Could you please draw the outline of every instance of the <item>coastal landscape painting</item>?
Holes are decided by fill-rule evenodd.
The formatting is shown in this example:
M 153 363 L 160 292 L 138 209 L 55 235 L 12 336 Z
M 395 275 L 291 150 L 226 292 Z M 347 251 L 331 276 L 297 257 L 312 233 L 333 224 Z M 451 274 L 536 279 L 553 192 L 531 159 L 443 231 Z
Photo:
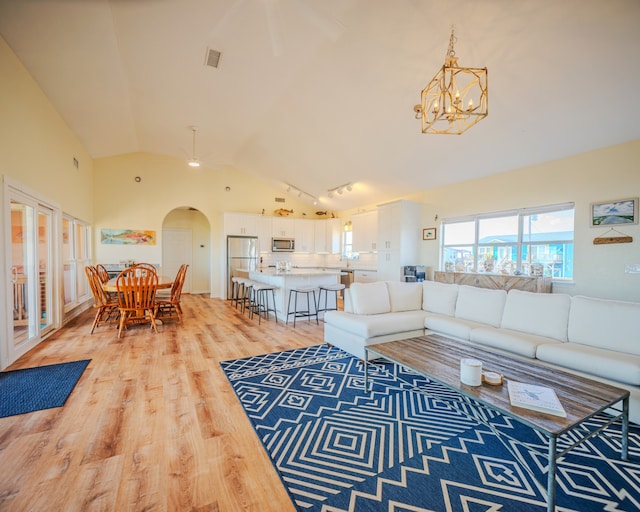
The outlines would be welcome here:
M 155 245 L 156 241 L 155 231 L 149 230 L 145 231 L 141 230 L 123 229 L 101 229 L 101 243 L 106 244 L 144 245 Z
M 594 227 L 624 224 L 638 224 L 638 198 L 629 198 L 612 201 L 593 203 L 591 205 L 591 226 Z

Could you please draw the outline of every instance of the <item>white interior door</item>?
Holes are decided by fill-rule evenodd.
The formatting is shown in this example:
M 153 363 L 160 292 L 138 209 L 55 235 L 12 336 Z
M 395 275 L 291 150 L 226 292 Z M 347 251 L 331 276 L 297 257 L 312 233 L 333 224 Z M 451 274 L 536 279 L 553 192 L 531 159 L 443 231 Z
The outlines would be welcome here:
M 190 293 L 191 289 L 192 259 L 192 231 L 185 229 L 163 229 L 162 234 L 162 275 L 175 276 L 180 266 L 185 263 L 189 265 L 191 270 L 187 272 L 183 288 L 183 293 Z

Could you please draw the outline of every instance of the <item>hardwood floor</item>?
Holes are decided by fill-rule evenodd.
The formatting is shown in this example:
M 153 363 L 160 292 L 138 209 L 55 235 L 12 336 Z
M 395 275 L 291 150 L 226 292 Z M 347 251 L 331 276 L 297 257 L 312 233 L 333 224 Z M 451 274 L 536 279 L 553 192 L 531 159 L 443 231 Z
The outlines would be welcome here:
M 322 343 L 323 324 L 297 322 L 296 328 L 274 320 L 258 322 L 238 313 L 230 302 L 198 295 L 183 295 L 184 326 L 174 322 L 158 326 L 158 335 L 146 327 L 132 327 L 118 340 L 116 327 L 104 326 L 89 334 L 94 311 L 88 311 L 8 368 L 15 369 L 82 359 L 92 360 L 64 407 L 0 419 L 0 510 L 23 511 L 261 511 L 294 512 L 294 508 L 218 363 L 225 360 L 313 345 Z

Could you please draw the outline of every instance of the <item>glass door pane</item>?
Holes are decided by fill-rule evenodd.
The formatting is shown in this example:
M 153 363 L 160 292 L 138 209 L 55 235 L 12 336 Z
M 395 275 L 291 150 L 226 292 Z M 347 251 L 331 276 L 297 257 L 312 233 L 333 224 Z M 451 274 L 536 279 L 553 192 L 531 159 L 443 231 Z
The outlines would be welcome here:
M 74 301 L 75 277 L 75 266 L 73 262 L 72 243 L 73 233 L 71 232 L 72 224 L 67 218 L 62 218 L 62 253 L 64 273 L 64 306 L 70 305 Z
M 39 312 L 38 316 L 40 320 L 40 333 L 43 334 L 53 328 L 53 308 L 52 277 L 51 273 L 52 265 L 52 221 L 53 215 L 50 210 L 40 207 L 38 213 L 38 269 L 39 277 L 38 298 Z
M 34 322 L 30 321 L 30 317 L 35 313 L 35 299 L 33 295 L 35 246 L 34 245 L 34 207 L 12 200 L 10 205 L 11 221 L 11 281 L 13 289 L 13 331 L 14 347 L 32 339 L 36 334 L 36 327 Z

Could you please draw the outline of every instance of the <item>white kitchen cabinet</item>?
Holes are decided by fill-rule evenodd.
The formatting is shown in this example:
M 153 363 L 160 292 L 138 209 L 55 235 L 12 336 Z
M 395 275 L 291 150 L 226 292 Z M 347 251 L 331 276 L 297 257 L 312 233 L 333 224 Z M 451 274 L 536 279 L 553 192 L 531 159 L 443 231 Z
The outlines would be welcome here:
M 359 283 L 367 283 L 374 282 L 379 280 L 377 271 L 363 270 L 354 270 L 353 272 L 354 282 Z
M 378 256 L 378 275 L 380 280 L 391 281 L 397 281 L 401 280 L 402 274 L 401 269 L 402 265 L 401 255 L 401 251 L 378 251 L 377 258 Z
M 374 252 L 377 250 L 378 231 L 378 210 L 372 210 L 362 213 L 354 214 L 352 218 L 352 250 L 359 253 Z
M 313 253 L 315 250 L 315 220 L 299 219 L 294 219 L 295 253 Z
M 294 238 L 295 234 L 295 228 L 294 219 L 281 217 L 272 217 L 272 236 L 275 237 Z
M 401 200 L 378 206 L 378 236 L 377 240 L 378 248 L 378 279 L 383 280 L 399 281 L 401 277 L 401 267 L 405 265 L 414 265 L 419 264 L 419 245 L 421 238 L 420 226 L 421 218 L 421 204 L 411 201 Z
M 272 248 L 272 217 L 266 216 L 261 216 L 259 223 L 259 251 L 262 253 L 267 253 L 271 252 Z
M 341 251 L 341 240 L 342 232 L 340 219 L 334 219 L 318 220 L 314 221 L 315 225 L 315 252 L 320 253 L 339 254 Z
M 258 214 L 253 214 L 229 212 L 224 212 L 224 230 L 225 234 L 230 235 L 258 236 L 260 231 L 260 220 L 262 216 Z

